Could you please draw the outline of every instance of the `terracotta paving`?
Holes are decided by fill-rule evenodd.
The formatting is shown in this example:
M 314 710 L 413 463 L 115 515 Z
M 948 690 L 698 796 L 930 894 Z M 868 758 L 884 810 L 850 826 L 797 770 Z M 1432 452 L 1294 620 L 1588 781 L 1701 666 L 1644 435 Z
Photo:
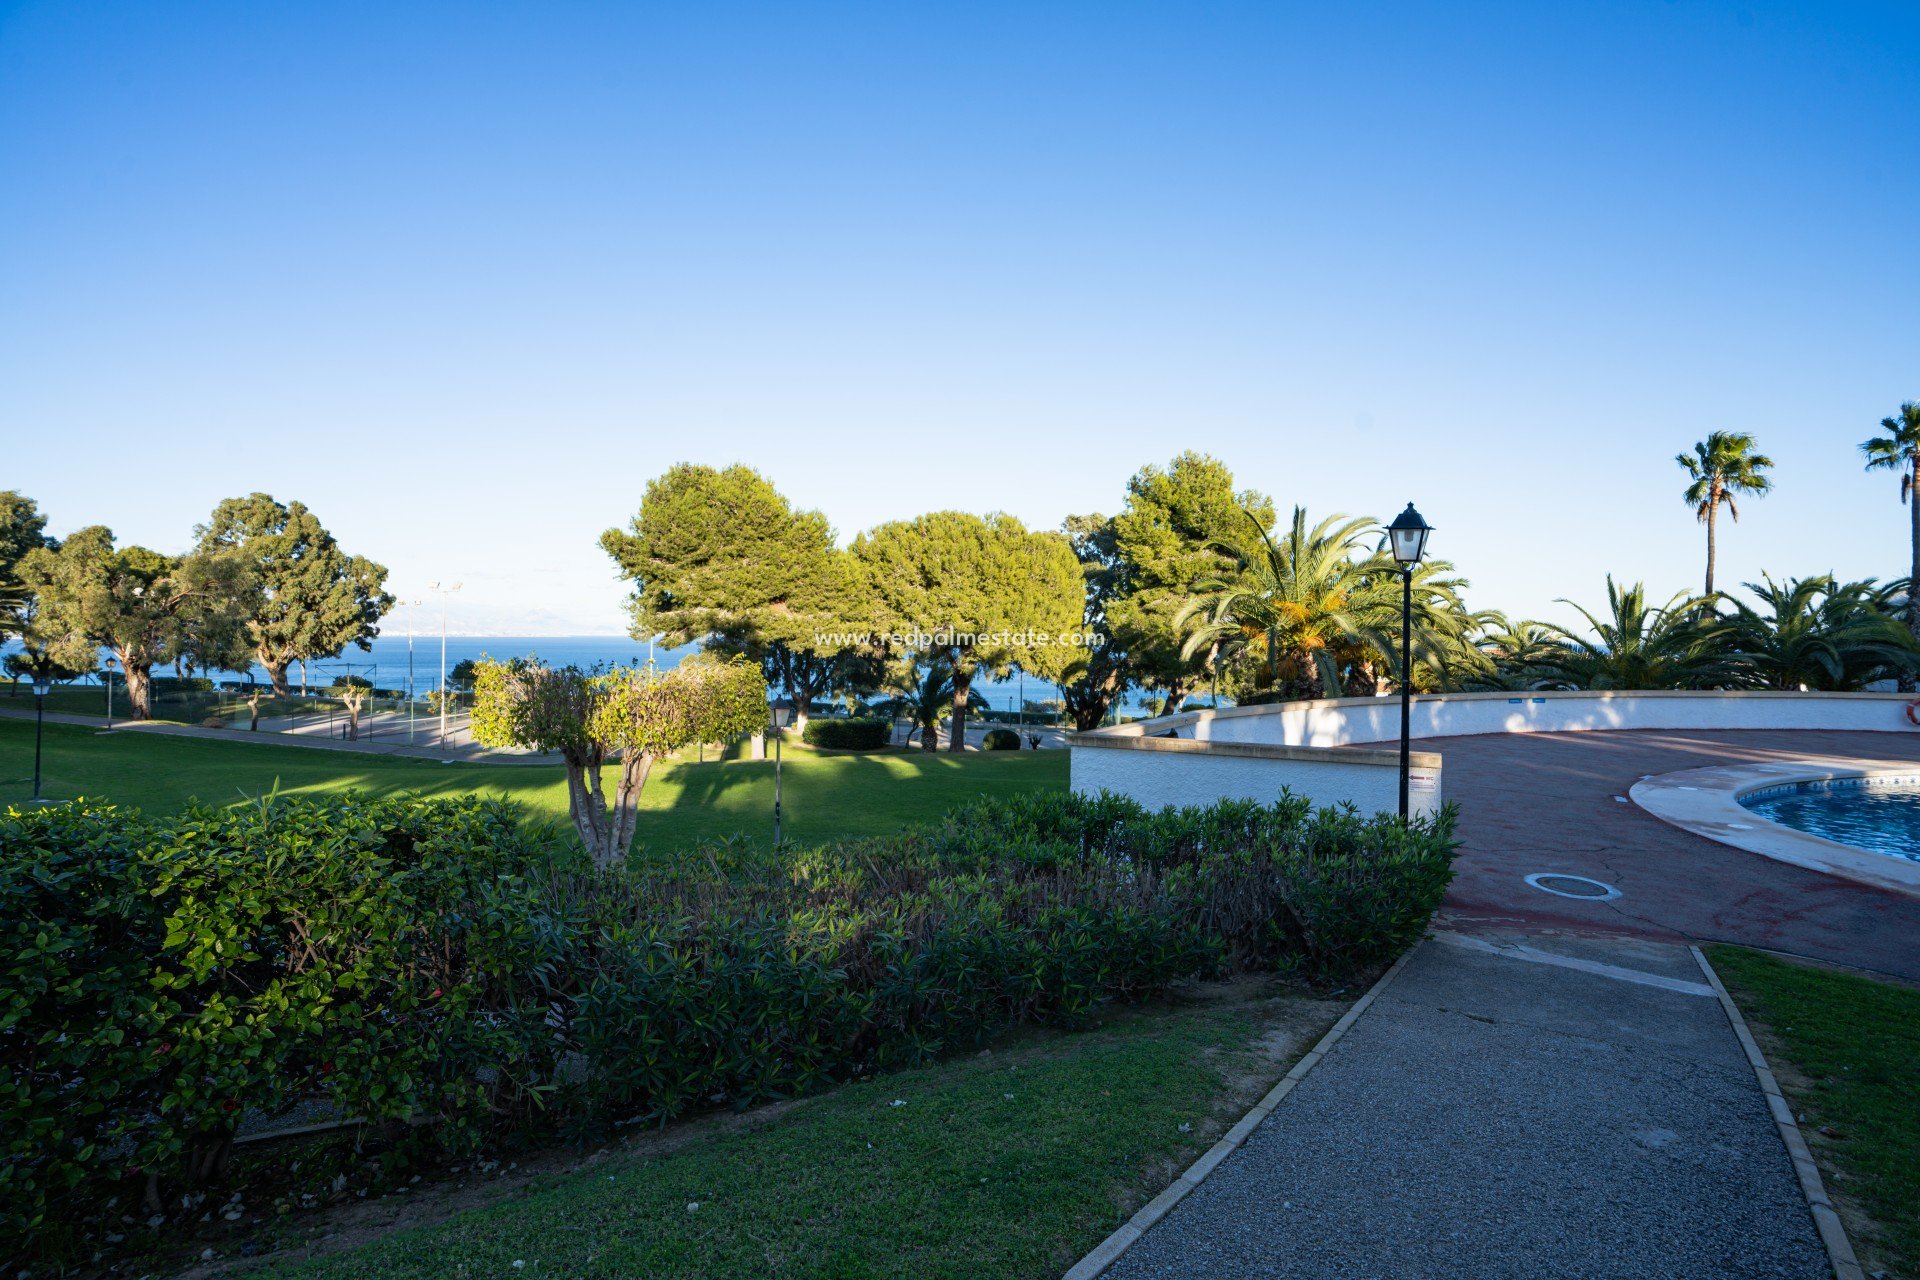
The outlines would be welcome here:
M 1461 856 L 1440 924 L 1455 930 L 1630 934 L 1659 940 L 1739 942 L 1920 980 L 1920 899 L 1790 866 L 1673 828 L 1621 799 L 1641 776 L 1738 761 L 1774 761 L 1832 754 L 1920 765 L 1920 734 L 1811 731 L 1613 732 L 1452 737 L 1429 745 L 1442 751 L 1444 796 L 1460 805 Z M 1603 881 L 1622 891 L 1616 900 L 1593 902 L 1554 896 L 1527 885 L 1525 875 L 1561 871 Z

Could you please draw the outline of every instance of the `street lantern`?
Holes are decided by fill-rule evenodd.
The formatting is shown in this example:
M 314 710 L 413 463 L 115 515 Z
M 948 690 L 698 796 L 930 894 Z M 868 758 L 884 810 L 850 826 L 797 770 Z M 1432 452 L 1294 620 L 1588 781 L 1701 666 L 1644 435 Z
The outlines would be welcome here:
M 113 726 L 112 702 L 113 688 L 113 671 L 116 659 L 110 655 L 103 659 L 104 673 L 104 682 L 106 686 L 106 727 L 110 730 Z
M 44 803 L 41 797 L 41 768 L 44 713 L 44 701 L 52 686 L 51 676 L 43 671 L 34 673 L 32 679 L 32 689 L 36 702 L 36 728 L 34 773 L 32 802 L 37 805 Z
M 1402 513 L 1389 525 L 1387 530 L 1394 558 L 1404 568 L 1422 561 L 1427 538 L 1433 530 L 1410 502 Z
M 1399 816 L 1404 823 L 1409 817 L 1411 662 L 1411 586 L 1415 566 L 1421 561 L 1432 528 L 1409 501 L 1403 512 L 1388 526 L 1387 531 L 1393 557 L 1400 567 L 1403 579 L 1402 643 L 1400 657 L 1400 685 L 1401 701 L 1398 800 Z
M 774 806 L 774 843 L 777 847 L 781 841 L 782 815 L 782 772 L 781 747 L 784 730 L 792 720 L 795 706 L 791 699 L 783 696 L 772 703 L 772 716 L 775 729 L 774 739 L 776 763 L 776 786 Z

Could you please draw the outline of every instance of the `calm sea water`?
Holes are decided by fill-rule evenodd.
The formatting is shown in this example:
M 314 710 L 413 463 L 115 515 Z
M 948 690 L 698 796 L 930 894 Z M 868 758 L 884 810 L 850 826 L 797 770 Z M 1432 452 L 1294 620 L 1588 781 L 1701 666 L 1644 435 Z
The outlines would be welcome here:
M 698 649 L 696 645 L 678 648 L 656 647 L 624 637 L 598 635 L 554 637 L 478 636 L 448 636 L 445 641 L 446 668 L 467 659 L 536 656 L 550 665 L 644 664 L 650 660 L 667 669 Z M 373 641 L 370 651 L 350 649 L 338 658 L 307 663 L 305 679 L 309 687 L 326 688 L 348 673 L 366 678 L 378 688 L 404 690 L 410 686 L 421 695 L 437 687 L 442 669 L 442 643 L 439 636 L 415 636 L 410 647 L 406 635 L 383 634 Z M 1001 681 L 983 679 L 974 684 L 973 699 L 997 710 L 1017 710 L 1023 689 L 1020 677 Z M 1058 687 L 1034 676 L 1024 680 L 1024 698 L 1035 703 L 1060 698 Z M 1145 708 L 1142 698 L 1130 697 L 1125 709 L 1136 714 Z M 290 680 L 297 689 L 303 677 L 298 663 L 290 671 Z M 256 666 L 250 674 L 257 683 L 267 683 L 267 672 Z M 0 647 L 0 656 L 19 647 L 11 641 Z M 221 673 L 222 681 L 242 678 L 233 673 Z

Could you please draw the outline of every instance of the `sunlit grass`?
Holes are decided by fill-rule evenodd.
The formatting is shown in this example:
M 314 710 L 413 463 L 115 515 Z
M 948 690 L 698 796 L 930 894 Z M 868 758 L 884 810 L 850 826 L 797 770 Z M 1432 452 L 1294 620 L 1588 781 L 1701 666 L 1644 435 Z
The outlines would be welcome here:
M 449 795 L 473 792 L 515 800 L 537 819 L 566 820 L 566 789 L 558 766 L 452 763 L 256 743 L 183 738 L 140 730 L 104 731 L 50 723 L 46 728 L 43 794 L 55 800 L 89 796 L 158 813 L 176 811 L 192 801 L 222 806 L 269 793 L 315 795 L 340 793 Z M 784 751 L 784 834 L 799 842 L 895 832 L 902 824 L 935 819 L 954 805 L 983 794 L 1064 787 L 1066 752 L 829 754 L 792 746 Z M 643 797 L 637 838 L 641 846 L 672 849 L 703 839 L 741 835 L 761 841 L 772 837 L 774 763 L 747 760 L 737 744 L 724 762 L 697 763 L 697 753 L 655 769 Z M 0 803 L 24 803 L 32 794 L 33 722 L 0 718 Z

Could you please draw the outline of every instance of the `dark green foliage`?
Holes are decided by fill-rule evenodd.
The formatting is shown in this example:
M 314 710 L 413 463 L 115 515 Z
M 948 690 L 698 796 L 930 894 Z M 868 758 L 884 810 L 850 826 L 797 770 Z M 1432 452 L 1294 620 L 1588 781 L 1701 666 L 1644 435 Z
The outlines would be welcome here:
M 498 802 L 468 801 L 276 802 L 227 811 L 195 810 L 161 823 L 82 802 L 0 816 L 0 1133 L 0 1239 L 60 1241 L 117 1196 L 124 1209 L 179 1204 L 180 1188 L 217 1181 L 242 1113 L 271 1113 L 316 1094 L 372 1121 L 434 1116 L 453 1145 L 469 1142 L 486 1116 L 489 1091 L 474 1074 L 476 1064 L 512 1052 L 512 1042 L 476 1015 L 512 964 L 501 948 L 529 918 L 510 874 L 533 856 L 512 809 Z
M 982 744 L 984 751 L 1020 750 L 1022 744 L 1019 734 L 1013 730 L 1004 728 L 993 728 L 984 736 Z
M 507 805 L 480 801 L 274 802 L 153 822 L 82 802 L 0 818 L 0 959 L 7 991 L 0 1029 L 1 1233 L 57 1257 L 99 1223 L 110 1197 L 172 1211 L 193 1188 L 219 1181 L 238 1120 L 319 1097 L 375 1124 L 426 1119 L 441 1152 L 461 1155 L 519 1134 L 588 1135 L 724 1103 L 739 1107 L 925 1061 L 1022 1023 L 1080 1024 L 1108 1003 L 1141 999 L 1183 980 L 1254 968 L 1340 978 L 1388 959 L 1419 936 L 1451 877 L 1451 818 L 1405 826 L 1291 799 L 1152 813 L 1122 798 L 1046 794 L 981 800 L 921 829 L 801 851 L 731 841 L 637 869 L 543 864 Z
M 802 734 L 803 741 L 810 745 L 823 748 L 851 750 L 876 750 L 888 745 L 893 726 L 885 720 L 862 718 L 810 718 Z

